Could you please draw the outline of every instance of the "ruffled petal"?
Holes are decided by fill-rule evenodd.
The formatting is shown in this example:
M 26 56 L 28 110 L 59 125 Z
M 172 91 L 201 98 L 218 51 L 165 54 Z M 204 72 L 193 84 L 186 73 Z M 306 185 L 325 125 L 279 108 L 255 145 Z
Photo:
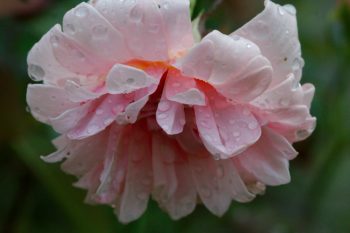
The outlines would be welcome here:
M 31 111 L 32 115 L 38 120 L 45 123 L 48 123 L 50 118 L 56 117 L 67 110 L 76 107 L 78 104 L 71 101 L 67 97 L 67 95 L 64 89 L 49 85 L 36 84 L 28 86 L 27 95 L 26 99 Z
M 130 99 L 126 98 L 122 95 L 107 95 L 100 100 L 96 100 L 89 110 L 85 117 L 80 120 L 75 127 L 68 132 L 68 137 L 72 139 L 82 139 L 98 133 L 105 129 L 108 126 L 115 120 L 116 116 L 125 110 L 126 106 L 130 103 Z
M 163 95 L 158 105 L 156 113 L 156 119 L 159 126 L 169 135 L 173 135 L 181 133 L 186 122 L 185 117 L 184 106 L 181 104 L 171 101 L 167 100 Z
M 124 188 L 119 200 L 116 203 L 115 212 L 121 222 L 126 223 L 135 220 L 141 216 L 147 207 L 149 196 L 152 190 L 152 182 L 145 182 L 142 180 L 146 178 L 151 179 L 152 177 L 152 173 L 151 142 L 151 136 L 141 129 L 134 126 L 129 129 L 128 133 L 122 136 L 128 139 L 127 143 L 123 145 L 127 148 L 125 152 L 128 156 L 127 169 L 125 180 Z
M 191 155 L 190 154 L 189 159 L 193 177 L 197 191 L 204 205 L 215 215 L 222 216 L 228 209 L 232 199 L 234 198 L 240 201 L 248 201 L 254 198 L 253 194 L 249 193 L 245 185 L 239 176 L 233 164 L 227 161 L 216 161 L 208 154 L 203 153 L 201 156 Z
M 160 205 L 163 208 L 168 211 L 172 218 L 176 220 L 189 214 L 195 209 L 197 194 L 191 178 L 189 175 L 190 173 L 187 162 L 185 159 L 184 153 L 176 143 L 176 141 L 160 134 L 154 134 L 152 142 L 152 151 L 154 175 L 154 189 L 153 196 Z
M 276 85 L 285 79 L 290 73 L 294 73 L 295 77 L 299 81 L 301 77 L 304 62 L 301 56 L 301 50 L 298 35 L 296 16 L 296 12 L 294 7 L 290 5 L 283 7 L 268 0 L 265 0 L 265 10 L 241 28 L 232 34 L 231 35 L 232 38 L 239 36 L 249 39 L 259 47 L 263 55 L 268 58 L 272 65 L 273 69 L 273 76 L 272 85 Z
M 30 51 L 27 58 L 28 68 L 28 73 L 31 78 L 38 81 L 44 80 L 44 83 L 53 84 L 59 84 L 63 80 L 77 76 L 77 74 L 71 71 L 58 62 L 54 54 L 52 45 L 57 45 L 56 41 L 56 37 L 54 35 L 55 32 L 60 30 L 60 26 L 56 25 L 48 32 L 43 36 L 39 42 L 35 44 L 33 48 Z
M 124 35 L 126 44 L 134 59 L 140 59 L 152 61 L 168 60 L 168 49 L 163 22 L 162 16 L 155 1 L 143 0 L 129 1 L 99 0 L 94 5 L 97 10 L 119 31 Z
M 270 83 L 272 76 L 272 68 L 269 62 L 261 53 L 258 47 L 252 42 L 243 38 L 237 39 L 233 39 L 217 31 L 214 31 L 208 35 L 194 48 L 179 62 L 176 66 L 183 71 L 184 75 L 197 78 L 206 81 L 216 88 L 218 92 L 229 98 L 239 101 L 250 101 L 266 90 Z
M 166 95 L 166 98 L 172 101 L 183 104 L 190 105 L 198 105 L 202 106 L 206 104 L 205 96 L 203 92 L 199 89 L 196 83 L 195 79 L 189 77 L 185 77 L 177 70 L 170 70 L 168 73 L 166 82 L 164 87 L 164 91 Z
M 237 157 L 240 161 L 241 165 L 254 175 L 261 182 L 268 185 L 278 185 L 285 184 L 290 182 L 289 163 L 288 160 L 293 158 L 298 154 L 292 147 L 289 142 L 282 137 L 275 133 L 270 129 L 264 127 L 262 133 L 260 140 L 246 151 Z
M 112 63 L 108 61 L 108 60 L 98 56 L 89 50 L 89 48 L 85 48 L 71 37 L 62 32 L 60 26 L 57 26 L 52 29 L 50 33 L 50 41 L 52 50 L 55 57 L 60 64 L 67 69 L 74 73 L 88 76 L 95 75 L 104 75 L 109 68 L 110 68 Z
M 64 33 L 75 39 L 80 45 L 88 49 L 99 57 L 103 57 L 113 63 L 119 62 L 120 63 L 130 60 L 132 57 L 126 46 L 125 39 L 121 33 L 115 28 L 92 6 L 86 3 L 82 3 L 77 6 L 66 13 L 63 20 L 63 29 Z
M 216 159 L 225 159 L 237 155 L 253 144 L 259 139 L 261 132 L 259 123 L 249 110 L 239 105 L 224 104 L 220 106 L 220 99 L 218 99 L 210 106 L 196 106 L 195 108 L 196 121 L 200 137 L 208 150 L 213 154 Z
M 185 51 L 192 46 L 194 42 L 192 32 L 192 28 L 190 12 L 190 4 L 188 0 L 178 1 L 158 0 L 154 0 L 158 5 L 162 20 L 165 35 L 167 42 L 170 57 L 175 57 Z
M 130 93 L 137 90 L 147 87 L 153 84 L 157 84 L 159 81 L 152 77 L 145 72 L 141 70 L 127 65 L 117 64 L 112 68 L 107 77 L 106 81 L 106 85 L 109 93 L 114 94 L 123 94 Z

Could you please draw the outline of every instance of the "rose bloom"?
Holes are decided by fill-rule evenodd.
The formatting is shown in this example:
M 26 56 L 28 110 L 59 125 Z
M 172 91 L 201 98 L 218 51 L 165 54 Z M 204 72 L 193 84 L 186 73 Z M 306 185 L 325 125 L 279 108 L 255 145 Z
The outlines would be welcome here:
M 64 161 L 61 167 L 64 171 L 80 178 L 75 186 L 88 190 L 86 202 L 107 204 L 113 207 L 120 221 L 126 223 L 138 218 L 144 213 L 150 196 L 175 220 L 192 213 L 198 203 L 202 203 L 214 214 L 220 216 L 226 212 L 232 200 L 243 202 L 251 201 L 258 194 L 263 193 L 266 185 L 280 185 L 290 182 L 289 160 L 294 159 L 298 153 L 291 147 L 293 143 L 307 138 L 315 128 L 315 119 L 310 115 L 309 108 L 315 89 L 311 84 L 299 85 L 304 63 L 298 38 L 295 8 L 291 5 L 281 6 L 265 0 L 265 10 L 241 28 L 228 36 L 214 30 L 197 43 L 193 39 L 188 0 L 97 0 L 86 3 L 82 3 L 65 14 L 62 28 L 57 24 L 33 47 L 28 56 L 29 74 L 34 80 L 44 83 L 28 85 L 27 100 L 33 116 L 38 120 L 52 126 L 61 136 L 53 141 L 58 151 L 44 158 L 48 162 Z

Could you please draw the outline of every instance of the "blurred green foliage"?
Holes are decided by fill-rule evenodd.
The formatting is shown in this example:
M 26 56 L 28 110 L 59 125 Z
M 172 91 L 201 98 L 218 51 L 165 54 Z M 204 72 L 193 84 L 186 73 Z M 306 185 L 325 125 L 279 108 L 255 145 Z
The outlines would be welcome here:
M 26 73 L 26 54 L 36 41 L 56 23 L 60 23 L 65 12 L 77 4 L 80 0 L 59 0 L 51 2 L 47 8 L 30 16 L 20 16 L 0 18 L 0 100 L 1 104 L 0 127 L 0 233 L 53 233 L 57 232 L 92 233 L 106 233 L 119 232 L 142 233 L 150 232 L 155 233 L 222 233 L 231 232 L 254 233 L 350 233 L 350 142 L 350 9 L 348 3 L 337 4 L 335 0 L 298 0 L 292 1 L 276 0 L 279 4 L 293 3 L 298 10 L 299 27 L 303 53 L 306 63 L 304 71 L 303 82 L 310 82 L 316 85 L 316 94 L 311 113 L 319 118 L 317 129 L 312 137 L 304 142 L 295 144 L 301 155 L 291 163 L 292 183 L 278 187 L 269 187 L 265 195 L 248 204 L 234 203 L 228 213 L 222 219 L 212 215 L 203 207 L 198 207 L 192 215 L 182 220 L 174 222 L 152 202 L 144 216 L 134 223 L 127 225 L 119 225 L 110 208 L 103 206 L 87 206 L 83 202 L 85 192 L 70 186 L 75 179 L 61 172 L 58 165 L 44 164 L 39 157 L 55 150 L 49 141 L 55 137 L 54 132 L 48 127 L 36 122 L 25 110 L 26 106 L 25 100 L 26 86 L 30 81 Z M 263 8 L 262 0 L 223 0 L 221 4 L 213 7 L 213 1 L 205 0 L 197 0 L 197 4 L 193 5 L 194 15 L 204 9 L 208 10 L 206 17 L 206 30 L 218 29 L 228 33 L 239 27 L 259 12 Z

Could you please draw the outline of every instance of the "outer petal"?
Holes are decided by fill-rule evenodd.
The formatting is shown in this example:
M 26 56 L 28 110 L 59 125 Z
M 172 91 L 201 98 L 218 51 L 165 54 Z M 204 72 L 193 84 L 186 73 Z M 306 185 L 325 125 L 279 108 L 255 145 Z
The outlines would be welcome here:
M 112 63 L 102 57 L 98 57 L 95 53 L 84 47 L 78 42 L 73 39 L 69 36 L 62 32 L 59 27 L 54 27 L 51 32 L 50 40 L 54 55 L 58 62 L 67 69 L 74 73 L 84 75 L 101 75 L 105 74 L 110 67 Z
M 139 69 L 124 65 L 118 64 L 113 67 L 108 75 L 106 82 L 106 85 L 109 93 L 114 94 L 124 94 L 132 92 L 149 86 L 153 84 L 157 84 L 158 80 L 152 77 L 143 71 Z
M 74 103 L 68 99 L 64 89 L 53 86 L 39 84 L 41 85 L 29 85 L 27 92 L 27 101 L 33 115 L 37 120 L 47 123 L 50 118 L 56 117 L 65 111 L 69 109 L 77 106 L 77 103 Z
M 105 58 L 113 63 L 119 62 L 120 63 L 127 61 L 131 59 L 131 55 L 126 46 L 124 36 L 115 28 L 92 6 L 86 3 L 82 3 L 66 13 L 63 20 L 63 31 L 77 41 L 82 46 L 88 49 L 98 56 Z
M 190 5 L 188 0 L 178 1 L 158 0 L 154 0 L 157 2 L 162 19 L 164 30 L 165 35 L 167 39 L 168 48 L 170 57 L 173 57 L 191 47 L 194 43 L 192 33 L 192 28 L 190 12 Z
M 256 119 L 247 108 L 237 105 L 229 104 L 218 98 L 214 98 L 211 105 L 202 107 L 197 105 L 195 108 L 196 121 L 199 133 L 206 148 L 218 159 L 225 159 L 240 153 L 259 139 L 261 133 L 259 124 Z
M 117 115 L 121 113 L 131 101 L 130 99 L 126 98 L 122 95 L 108 95 L 98 100 L 95 100 L 91 106 L 88 113 L 77 123 L 75 127 L 68 132 L 68 137 L 72 139 L 81 139 L 99 133 L 112 123 L 115 119 Z
M 208 153 L 201 156 L 191 155 L 189 157 L 190 164 L 192 171 L 193 178 L 195 182 L 196 188 L 203 203 L 211 212 L 219 216 L 223 215 L 227 210 L 230 204 L 232 197 L 240 201 L 247 201 L 253 199 L 254 195 L 249 192 L 239 176 L 235 168 L 232 163 L 227 163 L 227 161 L 214 161 Z
M 173 219 L 178 219 L 187 215 L 193 211 L 196 205 L 197 194 L 191 178 L 187 161 L 184 159 L 185 152 L 180 149 L 175 140 L 160 134 L 154 134 L 152 142 L 152 151 L 154 175 L 154 192 L 153 196 L 162 207 L 167 210 Z
M 290 144 L 289 142 L 282 137 L 278 135 L 271 130 L 267 128 L 263 128 L 263 132 L 261 137 L 259 141 L 245 152 L 237 157 L 240 161 L 241 165 L 254 175 L 261 182 L 268 185 L 278 185 L 287 183 L 290 181 L 289 166 L 288 160 L 294 158 L 297 154 L 297 153 Z
M 156 118 L 157 122 L 162 129 L 169 135 L 172 135 L 181 133 L 186 122 L 185 119 L 184 105 L 174 102 L 168 100 L 163 96 L 158 106 L 156 113 Z
M 252 42 L 243 38 L 237 39 L 233 39 L 228 36 L 224 35 L 216 30 L 208 35 L 194 48 L 176 65 L 182 70 L 184 75 L 198 78 L 210 83 L 222 94 L 228 98 L 234 99 L 238 101 L 249 101 L 260 95 L 269 85 L 272 77 L 272 69 L 269 62 L 265 57 L 261 55 L 259 48 Z
M 142 130 L 135 127 L 130 127 L 129 133 L 122 136 L 127 140 L 127 144 L 123 145 L 128 149 L 124 152 L 128 155 L 127 171 L 124 188 L 120 198 L 116 203 L 115 213 L 116 213 L 120 221 L 126 223 L 137 219 L 145 211 L 152 188 L 152 182 L 144 182 L 144 178 L 151 179 L 152 171 L 151 147 L 150 149 L 151 141 L 150 135 L 146 133 Z
M 166 82 L 164 87 L 164 91 L 167 99 L 175 102 L 184 104 L 189 105 L 198 105 L 202 106 L 206 104 L 205 96 L 203 92 L 199 89 L 196 83 L 196 80 L 192 78 L 183 76 L 179 71 L 175 70 L 169 70 L 168 73 Z
M 35 80 L 44 80 L 45 83 L 58 84 L 60 80 L 70 78 L 78 76 L 71 71 L 60 64 L 57 60 L 53 52 L 52 45 L 56 43 L 56 40 L 54 36 L 55 32 L 60 30 L 60 26 L 56 24 L 49 32 L 45 34 L 39 42 L 35 44 L 33 48 L 29 52 L 27 60 L 28 66 L 28 72 L 31 77 Z
M 134 58 L 139 59 L 155 61 L 164 60 L 168 59 L 168 48 L 164 29 L 162 16 L 155 1 L 144 0 L 126 1 L 104 0 L 99 0 L 94 5 L 99 12 L 119 31 L 125 36 L 128 49 L 130 50 Z
M 260 49 L 263 55 L 268 58 L 272 65 L 274 71 L 272 85 L 277 84 L 285 79 L 290 73 L 294 73 L 297 80 L 300 80 L 303 66 L 304 66 L 304 62 L 301 56 L 300 44 L 298 38 L 297 24 L 294 7 L 290 5 L 286 7 L 283 7 L 268 0 L 265 0 L 265 10 L 241 28 L 232 34 L 231 35 L 232 37 L 239 36 L 246 38 L 254 42 Z

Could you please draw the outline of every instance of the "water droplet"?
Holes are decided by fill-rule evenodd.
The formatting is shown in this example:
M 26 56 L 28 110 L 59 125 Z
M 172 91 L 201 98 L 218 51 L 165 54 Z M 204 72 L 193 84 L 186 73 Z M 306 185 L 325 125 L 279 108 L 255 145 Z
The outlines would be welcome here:
M 159 32 L 160 27 L 159 26 L 158 24 L 152 24 L 150 25 L 149 26 L 149 31 L 153 33 L 155 33 Z
M 132 84 L 136 81 L 132 78 L 128 78 L 126 81 L 126 83 L 131 84 Z
M 88 134 L 92 134 L 96 133 L 99 129 L 100 128 L 96 125 L 92 125 L 88 127 L 87 132 Z
M 307 130 L 303 129 L 302 130 L 298 130 L 296 134 L 299 139 L 302 139 L 307 137 L 308 135 L 309 137 L 309 132 Z
M 171 107 L 169 103 L 164 101 L 163 101 L 159 103 L 158 108 L 159 110 L 164 112 L 168 110 L 169 110 L 170 106 Z
M 73 35 L 74 35 L 76 31 L 74 25 L 72 24 L 66 24 L 65 26 L 65 30 L 68 34 Z
M 75 11 L 75 15 L 78 17 L 83 18 L 87 16 L 89 12 L 88 13 L 88 9 L 84 6 L 82 6 L 78 7 Z
M 59 46 L 60 40 L 58 36 L 54 35 L 53 34 L 50 38 L 51 45 L 56 48 Z
M 218 178 L 223 178 L 224 176 L 224 167 L 223 169 L 222 165 L 219 165 L 217 169 L 216 174 Z
M 42 80 L 45 75 L 45 71 L 40 66 L 32 64 L 31 63 L 28 67 L 28 73 L 30 78 L 34 81 L 38 81 Z
M 233 35 L 232 38 L 234 41 L 239 41 L 240 40 L 240 36 L 236 35 Z
M 220 160 L 221 157 L 220 153 L 217 153 L 213 154 L 214 161 L 215 160 Z
M 289 30 L 286 30 L 285 33 L 288 34 L 290 33 Z
M 143 12 L 138 6 L 134 6 L 130 13 L 130 17 L 133 21 L 137 22 L 141 22 L 141 21 L 143 17 Z
M 280 105 L 284 107 L 287 107 L 290 103 L 289 99 L 285 98 L 284 98 L 280 100 Z
M 211 192 L 208 188 L 204 187 L 202 187 L 201 192 L 202 190 L 202 194 L 205 198 L 209 198 L 211 196 Z
M 247 48 L 251 48 L 252 46 L 249 42 L 246 46 Z
M 182 119 L 179 120 L 179 121 L 181 125 L 185 125 L 186 124 L 186 120 L 182 118 Z
M 256 122 L 251 122 L 248 124 L 248 128 L 252 130 L 257 128 L 257 126 L 258 126 Z
M 161 7 L 167 10 L 168 8 L 169 10 L 169 3 L 167 2 L 165 2 Z
M 296 15 L 297 11 L 295 7 L 294 6 L 290 4 L 287 4 L 283 6 L 284 10 L 288 12 L 288 13 L 292 15 Z
M 138 199 L 141 200 L 146 200 L 148 198 L 148 194 L 144 192 L 140 193 L 138 193 L 137 196 Z
M 285 14 L 285 10 L 281 7 L 278 7 L 278 11 L 281 16 L 283 16 Z
M 102 115 L 104 111 L 102 109 L 98 109 L 96 112 L 97 115 Z
M 108 31 L 108 28 L 106 26 L 102 25 L 97 25 L 93 27 L 92 31 L 95 38 L 102 38 L 106 36 Z
M 233 132 L 233 136 L 236 137 L 238 137 L 242 134 L 238 131 L 234 131 L 236 132 Z
M 31 113 L 31 110 L 29 106 L 26 106 L 25 110 L 27 111 L 25 112 Z
M 176 88 L 176 87 L 180 87 L 182 85 L 178 82 L 176 82 L 171 85 Z
M 243 111 L 243 115 L 248 116 L 250 115 L 250 111 L 248 109 L 244 109 Z
M 168 117 L 168 114 L 164 113 L 160 113 L 162 114 L 157 115 L 159 119 L 164 119 Z
M 210 127 L 207 121 L 203 120 L 202 122 L 201 120 L 201 125 L 206 128 L 210 128 Z

